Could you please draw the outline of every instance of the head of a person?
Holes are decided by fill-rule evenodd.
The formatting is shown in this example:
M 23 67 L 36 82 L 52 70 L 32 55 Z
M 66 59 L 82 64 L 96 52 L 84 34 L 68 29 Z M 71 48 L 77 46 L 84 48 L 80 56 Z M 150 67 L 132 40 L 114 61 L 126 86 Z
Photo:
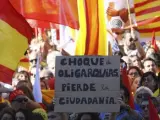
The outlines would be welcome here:
M 55 66 L 56 56 L 62 56 L 61 52 L 57 51 L 53 51 L 49 53 L 48 52 L 47 59 L 47 64 L 49 69 L 53 74 L 54 76 L 55 74 Z
M 47 112 L 48 116 L 48 120 L 68 120 L 68 115 L 66 113 L 60 112 L 62 113 L 56 112 L 54 112 L 54 104 L 50 104 L 48 107 Z
M 15 120 L 15 112 L 11 107 L 7 107 L 3 109 L 0 113 L 0 120 Z
M 155 73 L 151 72 L 148 72 L 144 73 L 140 81 L 140 86 L 144 86 L 149 88 L 150 89 L 154 92 L 156 89 L 157 91 L 158 86 L 157 81 L 157 75 L 156 77 Z
M 9 98 L 9 100 L 13 109 L 17 111 L 18 109 L 22 108 L 26 108 L 26 105 L 28 101 L 28 98 L 27 97 L 22 90 L 17 89 L 15 90 L 14 91 L 10 93 Z
M 135 42 L 133 41 L 136 41 L 132 38 L 131 31 L 129 30 L 125 30 L 123 34 L 122 35 L 124 41 L 127 48 L 131 50 L 135 50 L 136 48 Z
M 40 73 L 40 79 L 43 80 L 48 80 L 53 77 L 53 76 L 52 72 L 47 69 L 43 69 Z
M 150 72 L 148 71 L 156 73 L 157 72 L 157 68 L 156 64 L 154 60 L 150 58 L 146 58 L 143 62 L 144 72 Z
M 126 62 L 127 66 L 127 68 L 128 70 L 131 65 L 132 67 L 132 62 L 128 56 L 123 56 L 122 59 Z
M 121 83 L 120 90 L 120 96 L 123 102 L 127 104 L 130 96 L 128 89 L 122 84 Z
M 53 111 L 49 111 L 48 114 L 48 120 L 68 120 L 68 115 L 65 113 L 57 113 Z
M 50 88 L 49 83 L 50 80 L 53 79 L 53 75 L 52 72 L 46 69 L 43 69 L 40 73 L 41 87 L 41 89 L 49 89 Z
M 32 113 L 32 119 L 30 120 L 44 120 L 44 119 L 41 114 L 36 113 Z M 48 120 L 48 119 L 47 118 L 47 120 Z
M 77 120 L 99 120 L 99 116 L 98 113 L 79 113 L 77 117 Z
M 33 68 L 31 67 L 36 67 L 37 59 L 37 53 L 35 52 L 31 52 L 29 55 L 30 67 Z
M 41 89 L 41 90 L 45 90 L 49 89 L 49 87 L 47 83 L 47 81 L 42 80 L 40 81 Z
M 146 50 L 146 58 L 148 58 L 151 54 L 155 53 L 155 52 L 154 48 L 150 47 Z
M 30 99 L 34 101 L 34 97 L 32 93 L 32 90 L 28 87 L 25 85 L 19 85 L 18 84 L 17 89 L 22 90 L 25 95 Z
M 140 69 L 139 68 L 135 66 L 131 66 L 128 70 L 127 72 L 129 79 L 133 80 L 138 77 L 142 77 L 142 73 Z
M 158 68 L 160 68 L 160 53 L 153 53 L 147 57 L 150 58 L 154 60 Z
M 132 60 L 132 65 L 135 66 L 140 67 L 141 69 L 142 65 L 140 58 L 136 55 L 132 56 L 130 58 L 131 62 Z
M 30 120 L 32 115 L 32 112 L 28 109 L 18 109 L 20 110 L 16 111 L 15 118 L 15 120 Z
M 140 85 L 139 86 L 141 78 L 139 77 L 138 77 L 132 81 L 131 86 L 131 90 L 134 94 L 138 88 Z
M 149 99 L 150 99 L 157 111 L 157 115 L 158 114 L 159 108 L 159 103 L 155 97 L 151 97 L 147 99 L 143 99 L 142 103 L 140 105 L 141 111 L 142 109 L 141 113 L 145 120 L 149 120 L 150 116 L 149 111 Z
M 9 104 L 5 102 L 1 102 L 3 103 L 0 103 L 0 110 L 1 112 L 4 108 L 9 107 Z
M 135 93 L 136 90 L 139 86 L 139 84 L 142 74 L 141 70 L 137 67 L 135 66 L 131 66 L 127 72 L 129 80 L 131 87 L 132 92 Z
M 148 99 L 149 97 L 153 97 L 153 93 L 149 88 L 142 86 L 138 88 L 135 93 L 134 100 L 136 104 L 140 105 L 144 99 Z
M 114 52 L 115 57 L 116 56 L 120 56 L 121 59 L 123 56 L 122 52 L 121 51 L 118 51 Z
M 17 79 L 20 81 L 29 81 L 30 83 L 30 76 L 28 72 L 26 71 L 20 71 L 19 73 L 18 71 Z
M 41 108 L 36 108 L 38 109 L 35 109 L 31 112 L 34 114 L 39 114 L 37 115 L 41 116 L 42 120 L 48 120 L 47 114 L 45 110 Z M 39 119 L 38 118 L 38 120 L 39 120 Z

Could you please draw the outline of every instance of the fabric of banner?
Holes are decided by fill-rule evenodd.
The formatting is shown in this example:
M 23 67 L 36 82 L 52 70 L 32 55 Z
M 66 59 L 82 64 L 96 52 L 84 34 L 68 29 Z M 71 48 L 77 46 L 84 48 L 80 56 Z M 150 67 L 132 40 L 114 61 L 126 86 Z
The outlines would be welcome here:
M 77 4 L 77 0 L 10 0 L 12 4 L 16 9 L 18 12 L 22 14 L 25 18 L 29 19 L 33 19 L 42 21 L 46 21 L 51 22 L 68 26 L 72 28 L 78 29 L 79 28 L 78 21 L 78 13 Z

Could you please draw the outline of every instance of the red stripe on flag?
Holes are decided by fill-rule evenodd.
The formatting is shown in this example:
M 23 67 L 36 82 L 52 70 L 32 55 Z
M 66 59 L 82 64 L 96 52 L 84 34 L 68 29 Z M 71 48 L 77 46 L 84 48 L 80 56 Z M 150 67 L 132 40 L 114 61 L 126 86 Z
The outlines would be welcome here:
M 71 20 L 67 22 L 69 23 L 66 23 L 66 19 L 61 19 L 61 21 L 59 21 L 60 19 L 59 18 L 59 14 L 45 14 L 37 13 L 39 14 L 35 13 L 28 13 L 30 14 L 25 13 L 25 17 L 28 19 L 35 19 L 35 17 L 37 21 L 38 20 L 42 21 L 42 17 L 43 19 L 43 21 L 50 22 L 52 22 L 56 24 L 61 24 L 59 23 L 63 24 L 62 23 L 65 25 L 73 26 L 71 27 L 74 29 L 79 29 L 79 22 L 74 20 L 75 19 L 69 19 Z M 67 24 L 64 24 L 65 23 Z
M 147 28 L 143 29 L 139 29 L 139 32 L 142 33 L 150 33 L 151 31 L 151 34 L 154 30 L 156 32 L 160 31 L 160 27 L 155 27 L 157 28 L 151 28 L 145 29 Z
M 160 17 L 153 17 L 155 18 L 151 18 L 143 20 L 138 21 L 137 24 L 140 23 L 141 25 L 142 22 L 146 22 L 147 24 L 151 23 L 159 22 L 160 21 Z M 149 22 L 150 23 L 148 23 L 148 22 Z M 138 26 L 139 26 L 139 25 L 138 24 Z
M 154 7 L 147 9 L 137 12 L 136 11 L 136 16 L 138 16 L 150 13 L 160 11 L 160 6 L 156 6 L 158 7 Z
M 29 59 L 27 58 L 23 58 L 25 59 L 21 59 L 20 62 L 29 62 Z
M 4 21 L 14 28 L 23 35 L 30 40 L 28 40 L 29 43 L 33 35 L 32 33 L 33 33 L 32 29 L 27 22 L 23 16 L 21 15 L 16 11 L 8 0 L 1 0 L 1 6 L 3 6 L 3 8 L 1 7 L 0 9 L 4 9 L 0 11 L 0 19 Z
M 155 1 L 159 1 L 157 0 L 145 0 L 147 1 L 140 2 L 135 4 L 135 8 L 144 6 L 145 5 Z
M 0 81 L 10 84 L 12 84 L 12 77 L 14 73 L 14 71 L 2 65 L 0 65 Z

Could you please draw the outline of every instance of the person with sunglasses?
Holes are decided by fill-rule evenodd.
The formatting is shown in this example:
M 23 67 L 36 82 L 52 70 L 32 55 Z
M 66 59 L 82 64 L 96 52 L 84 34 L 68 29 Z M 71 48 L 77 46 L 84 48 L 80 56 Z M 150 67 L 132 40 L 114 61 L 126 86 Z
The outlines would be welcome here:
M 142 111 L 141 113 L 145 119 L 145 120 L 149 120 L 150 116 L 149 111 L 149 100 L 150 98 L 152 102 L 157 111 L 157 113 L 158 115 L 160 111 L 159 110 L 159 104 L 156 98 L 155 97 L 151 97 L 149 98 L 143 98 L 142 103 L 141 101 L 140 107 Z
M 141 59 L 143 59 L 145 57 L 145 53 L 144 50 L 139 41 L 136 33 L 134 29 L 130 30 L 125 30 L 123 34 L 122 35 L 122 40 L 124 41 L 124 45 L 122 49 L 120 50 L 123 50 L 126 55 L 130 57 L 130 56 L 135 55 L 136 55 Z

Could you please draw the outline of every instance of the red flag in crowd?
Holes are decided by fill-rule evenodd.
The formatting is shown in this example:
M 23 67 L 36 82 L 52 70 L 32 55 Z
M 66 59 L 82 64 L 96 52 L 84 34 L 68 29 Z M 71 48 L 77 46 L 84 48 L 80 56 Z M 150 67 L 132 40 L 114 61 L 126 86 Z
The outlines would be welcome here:
M 127 74 L 127 73 L 126 69 L 123 69 L 123 71 L 122 78 L 123 76 L 122 81 L 123 85 L 127 88 L 130 94 L 129 103 L 130 106 L 133 110 L 134 108 L 134 102 L 133 95 L 131 89 L 131 88 Z
M 158 47 L 156 43 L 155 35 L 155 31 L 153 31 L 152 39 L 151 44 L 155 51 L 158 52 Z
M 149 96 L 149 111 L 150 119 L 148 120 L 160 120 L 158 116 L 158 113 L 155 107 L 152 102 L 151 98 Z

